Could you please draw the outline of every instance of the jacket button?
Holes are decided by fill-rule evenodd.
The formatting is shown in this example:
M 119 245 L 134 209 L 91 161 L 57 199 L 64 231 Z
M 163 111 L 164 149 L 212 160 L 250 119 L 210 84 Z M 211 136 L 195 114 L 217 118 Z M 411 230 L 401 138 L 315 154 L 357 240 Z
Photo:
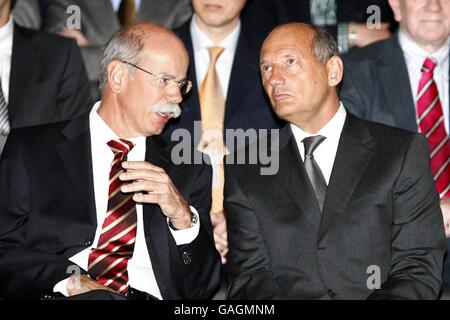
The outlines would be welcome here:
M 184 251 L 182 254 L 182 259 L 184 264 L 187 265 L 191 263 L 192 262 L 191 253 L 188 251 Z
M 89 247 L 87 246 L 91 246 L 92 242 L 91 240 L 85 240 L 84 245 L 84 246 Z

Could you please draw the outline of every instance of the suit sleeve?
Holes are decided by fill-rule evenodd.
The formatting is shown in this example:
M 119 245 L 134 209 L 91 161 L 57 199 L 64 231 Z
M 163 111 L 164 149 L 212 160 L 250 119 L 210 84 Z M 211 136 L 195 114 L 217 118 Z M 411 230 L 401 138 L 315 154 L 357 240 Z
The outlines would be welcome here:
M 32 218 L 31 212 L 32 208 L 30 201 L 30 181 L 27 169 L 26 159 L 20 139 L 16 132 L 12 131 L 9 136 L 0 162 L 0 284 L 0 297 L 7 298 L 36 298 L 41 295 L 53 292 L 53 285 L 71 275 L 70 271 L 74 264 L 60 255 L 44 252 L 34 248 L 27 240 L 27 221 Z
M 274 279 L 270 266 L 270 256 L 263 240 L 255 212 L 246 196 L 239 186 L 239 171 L 237 165 L 227 165 L 225 172 L 226 176 L 225 181 L 225 199 L 224 206 L 227 218 L 229 251 L 228 255 L 227 270 L 230 282 L 227 294 L 227 298 L 232 300 L 249 299 L 253 300 L 268 299 L 283 299 L 279 288 Z
M 442 274 L 443 258 L 446 251 L 446 242 L 438 196 L 435 188 L 435 184 L 429 168 L 429 159 L 428 144 L 424 137 L 417 134 L 412 138 L 405 155 L 402 168 L 395 184 L 393 196 L 394 210 L 394 219 L 392 228 L 392 253 L 391 268 L 387 280 L 382 284 L 380 289 L 373 292 L 368 299 L 437 299 L 442 283 Z
M 66 64 L 60 80 L 57 95 L 57 105 L 60 111 L 60 120 L 68 120 L 76 118 L 82 114 L 88 112 L 91 106 L 89 81 L 86 72 L 80 50 L 74 41 L 70 39 L 67 51 Z
M 210 165 L 198 165 L 200 169 L 192 184 L 192 188 L 190 198 L 186 199 L 191 207 L 196 208 L 200 219 L 200 228 L 197 237 L 191 243 L 177 246 L 176 247 L 174 238 L 171 244 L 171 256 L 172 276 L 182 298 L 193 300 L 210 298 L 216 291 L 220 283 L 220 258 L 215 246 L 212 232 L 212 228 L 209 214 L 211 202 L 211 187 L 212 171 Z

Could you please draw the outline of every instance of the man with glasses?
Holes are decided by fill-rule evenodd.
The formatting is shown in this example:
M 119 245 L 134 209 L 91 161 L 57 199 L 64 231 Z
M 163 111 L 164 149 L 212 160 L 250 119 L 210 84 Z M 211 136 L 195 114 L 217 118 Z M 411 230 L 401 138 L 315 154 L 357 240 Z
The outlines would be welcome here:
M 179 103 L 191 87 L 191 82 L 185 79 L 188 63 L 188 55 L 182 43 L 174 33 L 159 26 L 147 23 L 135 25 L 115 34 L 107 45 L 102 59 L 100 80 L 102 99 L 93 106 L 91 113 L 69 122 L 11 131 L 0 166 L 0 282 L 0 296 L 6 298 L 44 298 L 67 297 L 74 299 L 205 299 L 213 293 L 219 282 L 220 260 L 213 241 L 209 212 L 211 201 L 211 168 L 204 164 L 173 164 L 170 156 L 172 146 L 159 137 L 166 123 L 180 114 Z

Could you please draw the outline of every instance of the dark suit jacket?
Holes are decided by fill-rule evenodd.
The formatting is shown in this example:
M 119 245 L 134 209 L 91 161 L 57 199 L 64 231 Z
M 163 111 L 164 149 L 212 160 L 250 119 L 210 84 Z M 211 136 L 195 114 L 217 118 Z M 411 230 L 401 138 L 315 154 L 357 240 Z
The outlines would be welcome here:
M 229 251 L 228 264 L 231 280 L 228 297 L 234 299 L 364 299 L 369 297 L 375 299 L 436 299 L 441 286 L 442 262 L 446 244 L 438 198 L 428 164 L 427 142 L 420 135 L 360 120 L 348 113 L 340 139 L 323 209 L 321 214 L 289 125 L 282 129 L 279 136 L 279 147 L 270 149 L 279 160 L 279 171 L 274 175 L 260 175 L 261 164 L 226 165 L 225 208 L 227 214 Z M 381 289 L 368 288 L 367 283 L 374 284 L 371 266 L 378 266 Z
M 89 84 L 80 51 L 73 40 L 69 40 L 58 36 L 49 34 L 45 32 L 28 29 L 15 25 L 14 29 L 9 90 L 9 100 L 8 109 L 11 128 L 19 128 L 74 119 L 89 110 Z
M 296 22 L 312 23 L 310 12 L 310 0 L 248 0 L 247 4 L 242 13 L 242 19 L 244 23 L 261 31 L 269 31 L 280 24 Z M 336 0 L 336 17 L 337 23 L 349 22 L 364 23 L 370 15 L 366 11 L 369 6 L 376 5 L 380 8 L 381 14 L 381 21 L 389 22 L 393 25 L 395 24 L 391 10 L 387 0 Z M 337 37 L 337 25 L 326 27 L 336 39 Z
M 355 51 L 344 56 L 344 78 L 341 89 L 341 98 L 347 108 L 356 115 L 364 119 L 377 122 L 412 131 L 418 131 L 415 114 L 415 106 L 407 68 L 403 53 L 398 40 L 398 33 L 386 40 L 381 41 Z
M 69 122 L 21 129 L 11 132 L 0 163 L 0 283 L 0 297 L 13 298 L 31 298 L 52 292 L 54 284 L 70 276 L 67 268 L 73 264 L 68 258 L 92 245 L 97 225 L 93 184 L 88 114 Z M 155 277 L 164 299 L 207 299 L 214 291 L 219 282 L 220 260 L 213 241 L 209 213 L 211 194 L 211 168 L 204 165 L 172 165 L 170 155 L 171 147 L 157 137 L 149 137 L 147 141 L 146 160 L 164 169 L 187 202 L 198 210 L 201 222 L 200 231 L 196 239 L 188 245 L 177 246 L 168 228 L 166 219 L 158 205 L 144 204 L 144 231 Z
M 232 68 L 231 73 L 225 108 L 224 129 L 266 129 L 279 128 L 281 123 L 274 114 L 270 106 L 270 103 L 263 89 L 259 69 L 259 53 L 263 39 L 261 35 L 242 27 L 239 37 Z M 193 83 L 193 88 L 183 101 L 181 105 L 183 112 L 179 118 L 169 123 L 163 135 L 169 140 L 172 132 L 178 128 L 183 128 L 188 129 L 191 134 L 194 135 L 194 121 L 200 121 L 201 117 L 198 91 L 201 84 L 198 83 L 196 78 L 195 63 L 192 41 L 190 33 L 190 21 L 175 31 L 183 41 L 188 50 L 190 62 L 188 72 L 188 77 Z M 201 129 L 196 135 L 194 143 L 197 145 L 201 134 Z

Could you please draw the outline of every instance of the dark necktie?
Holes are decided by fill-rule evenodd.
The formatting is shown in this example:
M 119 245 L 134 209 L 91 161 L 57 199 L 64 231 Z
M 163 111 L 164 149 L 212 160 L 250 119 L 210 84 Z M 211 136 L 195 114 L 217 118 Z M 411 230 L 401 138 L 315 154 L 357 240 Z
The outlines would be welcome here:
M 1 78 L 0 81 L 0 135 L 7 136 L 10 130 L 10 126 L 9 121 L 7 104 L 4 96 L 3 93 L 1 85 Z
M 436 64 L 433 60 L 427 58 L 424 63 L 422 69 L 422 76 L 419 85 L 417 99 L 417 116 L 419 132 L 426 136 L 428 141 L 430 152 L 430 165 L 436 184 L 436 188 L 442 199 L 447 198 L 450 194 L 450 146 L 449 137 L 445 129 L 444 118 L 442 107 L 439 97 L 437 86 L 433 78 L 433 74 Z
M 128 274 L 127 272 L 128 260 L 132 257 L 136 238 L 137 224 L 136 205 L 132 198 L 132 194 L 125 194 L 120 191 L 122 183 L 118 176 L 124 171 L 121 166 L 123 162 L 127 160 L 127 154 L 133 147 L 132 143 L 123 139 L 111 140 L 108 145 L 114 153 L 114 157 L 111 167 L 109 178 L 109 193 L 107 213 L 104 220 L 100 237 L 96 248 L 93 248 L 89 256 L 88 263 L 88 273 L 100 283 L 114 290 L 120 294 L 125 294 L 128 290 Z
M 121 24 L 124 27 L 128 26 L 134 23 L 136 16 L 135 0 L 122 0 L 118 11 L 118 17 Z
M 327 138 L 322 136 L 312 136 L 303 139 L 302 143 L 303 142 L 305 150 L 305 154 L 304 165 L 315 193 L 318 204 L 321 212 L 322 212 L 324 202 L 327 188 L 327 184 L 325 179 L 320 168 L 316 162 L 313 155 L 315 149 Z

